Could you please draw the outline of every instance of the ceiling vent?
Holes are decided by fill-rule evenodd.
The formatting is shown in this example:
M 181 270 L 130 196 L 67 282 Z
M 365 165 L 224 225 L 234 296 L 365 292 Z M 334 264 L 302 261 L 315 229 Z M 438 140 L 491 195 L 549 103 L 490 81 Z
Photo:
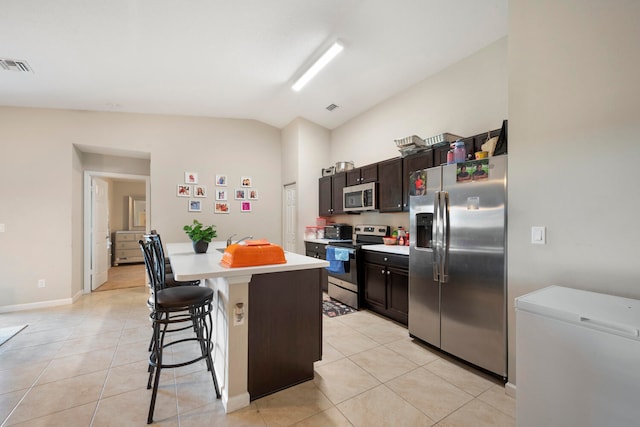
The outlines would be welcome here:
M 339 107 L 335 104 L 330 104 L 330 105 L 325 108 L 329 111 L 332 111 L 337 108 Z
M 28 72 L 33 72 L 31 68 L 27 62 L 19 60 L 7 59 L 0 58 L 0 67 L 5 70 L 9 71 Z

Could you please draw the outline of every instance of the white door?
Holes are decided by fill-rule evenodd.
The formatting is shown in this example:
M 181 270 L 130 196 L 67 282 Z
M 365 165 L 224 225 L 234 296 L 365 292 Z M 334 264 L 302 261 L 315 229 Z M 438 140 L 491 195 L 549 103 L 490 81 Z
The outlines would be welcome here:
M 283 237 L 284 245 L 284 250 L 296 253 L 296 246 L 297 208 L 296 210 L 297 202 L 297 196 L 296 183 L 285 185 L 284 190 L 284 216 L 283 221 L 284 239 Z
M 109 235 L 108 194 L 109 185 L 107 181 L 99 178 L 92 178 L 92 203 L 91 207 L 92 217 L 92 242 L 91 244 L 92 252 L 91 264 L 92 276 L 91 282 L 93 291 L 107 281 L 108 276 L 110 239 Z

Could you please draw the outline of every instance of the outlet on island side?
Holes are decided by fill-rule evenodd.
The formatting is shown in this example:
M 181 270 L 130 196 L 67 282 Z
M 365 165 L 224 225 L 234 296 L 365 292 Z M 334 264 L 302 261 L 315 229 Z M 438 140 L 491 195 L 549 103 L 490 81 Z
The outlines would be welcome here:
M 44 288 L 46 285 L 45 279 L 39 279 L 38 282 L 38 288 Z

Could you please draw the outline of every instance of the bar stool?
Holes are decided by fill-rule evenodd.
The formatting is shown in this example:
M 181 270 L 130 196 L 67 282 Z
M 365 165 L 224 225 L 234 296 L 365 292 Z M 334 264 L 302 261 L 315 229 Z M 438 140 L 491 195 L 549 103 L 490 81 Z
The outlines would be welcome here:
M 213 323 L 211 314 L 214 291 L 210 288 L 197 286 L 189 286 L 165 287 L 159 276 L 157 265 L 161 262 L 157 247 L 151 240 L 147 241 L 140 240 L 139 243 L 144 256 L 145 265 L 150 281 L 151 295 L 149 301 L 152 312 L 150 316 L 153 326 L 152 348 L 149 358 L 149 376 L 147 389 L 153 388 L 147 423 L 152 423 L 161 371 L 165 369 L 181 367 L 205 360 L 207 368 L 211 373 L 217 398 L 221 397 L 211 354 L 213 348 L 212 343 L 212 333 Z M 198 345 L 200 349 L 200 356 L 187 360 L 174 363 L 163 363 L 163 350 L 169 346 L 190 344 Z M 174 341 L 165 342 L 166 332 L 174 332 L 193 328 L 195 336 L 179 338 Z
M 176 281 L 171 271 L 171 266 L 168 259 L 165 255 L 160 236 L 156 230 L 151 230 L 150 234 L 146 234 L 143 236 L 145 240 L 149 240 L 153 242 L 159 254 L 159 261 L 157 267 L 163 269 L 159 272 L 162 283 L 163 281 L 166 287 L 181 286 L 189 286 L 200 285 L 201 281 L 200 280 L 184 281 Z

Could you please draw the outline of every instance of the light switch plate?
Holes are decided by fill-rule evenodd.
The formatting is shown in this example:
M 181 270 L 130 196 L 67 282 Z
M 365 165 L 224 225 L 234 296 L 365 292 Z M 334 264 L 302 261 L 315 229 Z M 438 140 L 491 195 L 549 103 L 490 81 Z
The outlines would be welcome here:
M 534 244 L 546 244 L 546 227 L 542 226 L 532 226 L 531 229 L 531 243 Z
M 5 232 L 5 224 L 0 224 L 0 232 Z

